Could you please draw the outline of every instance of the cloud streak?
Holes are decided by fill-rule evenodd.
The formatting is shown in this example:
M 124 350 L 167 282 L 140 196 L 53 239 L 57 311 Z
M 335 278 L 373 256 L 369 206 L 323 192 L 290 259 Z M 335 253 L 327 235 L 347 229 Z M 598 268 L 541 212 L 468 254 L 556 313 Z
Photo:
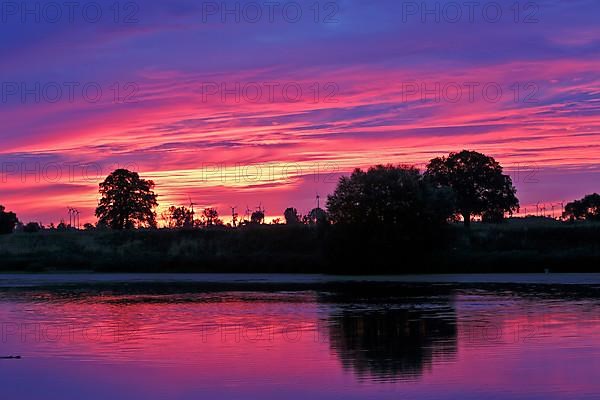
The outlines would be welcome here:
M 92 220 L 99 180 L 113 168 L 127 166 L 156 181 L 162 207 L 185 202 L 189 195 L 197 202 L 218 208 L 225 214 L 231 205 L 263 203 L 274 216 L 290 205 L 309 210 L 316 194 L 330 192 L 339 174 L 378 163 L 410 163 L 423 167 L 430 158 L 465 147 L 494 155 L 513 175 L 523 204 L 559 201 L 597 190 L 600 137 L 600 31 L 593 15 L 600 7 L 596 1 L 559 2 L 539 1 L 533 11 L 520 2 L 516 15 L 511 2 L 501 1 L 502 20 L 492 23 L 476 13 L 473 21 L 445 22 L 446 15 L 407 14 L 407 2 L 382 1 L 375 4 L 346 0 L 335 2 L 336 23 L 323 23 L 324 3 L 316 23 L 308 2 L 300 2 L 305 16 L 296 23 L 263 19 L 255 23 L 223 23 L 220 15 L 211 15 L 204 24 L 201 4 L 181 0 L 166 5 L 151 1 L 140 5 L 137 24 L 119 24 L 109 20 L 97 23 L 20 24 L 14 21 L 0 25 L 0 56 L 7 60 L 0 68 L 4 80 L 0 113 L 2 132 L 0 201 L 27 219 L 59 222 L 66 202 L 85 211 L 85 220 Z M 78 83 L 72 97 L 65 89 L 58 98 L 51 88 Z M 101 89 L 102 95 L 91 100 L 92 94 L 80 91 L 85 86 Z M 450 1 L 426 2 L 431 9 L 449 7 Z M 527 15 L 538 22 L 525 24 Z M 51 178 L 58 168 L 62 177 Z M 222 172 L 228 179 L 214 177 Z

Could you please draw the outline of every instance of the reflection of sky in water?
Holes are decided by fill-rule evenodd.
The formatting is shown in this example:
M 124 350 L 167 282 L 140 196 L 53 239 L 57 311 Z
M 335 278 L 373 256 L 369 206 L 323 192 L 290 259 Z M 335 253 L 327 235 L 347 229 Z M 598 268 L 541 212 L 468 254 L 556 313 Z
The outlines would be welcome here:
M 600 364 L 598 294 L 578 292 L 540 294 L 530 288 L 476 290 L 467 288 L 453 289 L 394 288 L 345 292 L 342 286 L 330 291 L 275 292 L 202 292 L 165 287 L 146 288 L 101 286 L 82 290 L 3 290 L 0 305 L 2 336 L 0 355 L 22 355 L 22 360 L 0 360 L 0 378 L 4 383 L 3 398 L 38 398 L 52 394 L 51 398 L 72 399 L 126 398 L 130 399 L 197 398 L 256 399 L 353 398 L 477 399 L 553 399 L 592 398 L 600 389 L 596 374 Z

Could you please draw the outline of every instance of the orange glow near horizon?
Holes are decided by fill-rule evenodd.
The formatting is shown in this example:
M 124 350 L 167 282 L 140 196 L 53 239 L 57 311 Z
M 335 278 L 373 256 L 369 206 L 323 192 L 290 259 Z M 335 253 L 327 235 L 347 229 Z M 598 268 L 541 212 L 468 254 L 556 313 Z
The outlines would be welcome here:
M 114 71 L 107 66 L 105 96 L 94 104 L 78 98 L 73 102 L 9 104 L 0 109 L 3 126 L 3 146 L 0 152 L 0 203 L 17 213 L 22 221 L 58 222 L 67 216 L 66 206 L 79 208 L 82 222 L 95 222 L 94 211 L 98 198 L 98 184 L 114 169 L 124 167 L 138 171 L 142 177 L 155 180 L 161 211 L 172 205 L 187 205 L 190 197 L 203 207 L 216 207 L 222 216 L 228 216 L 231 206 L 254 209 L 259 203 L 267 207 L 267 219 L 282 215 L 285 208 L 292 206 L 304 214 L 314 207 L 317 193 L 324 197 L 333 190 L 340 175 L 377 164 L 413 164 L 422 169 L 431 158 L 466 149 L 479 151 L 495 157 L 513 178 L 522 206 L 530 209 L 537 203 L 556 204 L 596 191 L 600 165 L 600 115 L 597 111 L 600 91 L 600 59 L 573 56 L 529 58 L 517 55 L 494 61 L 442 58 L 437 62 L 400 62 L 393 57 L 387 62 L 365 59 L 347 63 L 319 63 L 317 58 L 283 68 L 267 61 L 243 68 L 227 69 L 137 63 L 133 55 L 123 74 L 138 87 L 132 101 L 114 102 L 110 82 Z M 538 26 L 555 46 L 588 46 L 590 32 L 584 29 L 559 38 L 544 26 Z M 344 47 L 312 47 L 304 44 L 303 51 L 344 54 Z M 130 41 L 161 34 L 150 29 L 131 32 Z M 380 47 L 393 46 L 388 37 Z M 114 46 L 126 45 L 112 37 Z

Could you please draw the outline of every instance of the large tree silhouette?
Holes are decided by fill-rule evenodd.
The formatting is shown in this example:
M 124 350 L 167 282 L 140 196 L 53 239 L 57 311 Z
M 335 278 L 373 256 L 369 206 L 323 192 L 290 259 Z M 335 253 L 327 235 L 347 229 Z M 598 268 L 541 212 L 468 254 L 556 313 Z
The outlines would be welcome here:
M 600 195 L 596 193 L 588 195 L 581 199 L 569 203 L 565 206 L 565 210 L 563 214 L 563 218 L 567 218 L 573 220 L 600 220 Z
M 335 223 L 358 226 L 385 227 L 407 227 L 439 225 L 443 224 L 452 213 L 452 202 L 447 189 L 434 187 L 424 180 L 418 170 L 413 167 L 385 165 L 380 165 L 372 168 L 365 172 L 357 168 L 349 177 L 341 177 L 333 195 L 328 196 L 327 205 L 330 219 Z
M 99 191 L 101 198 L 95 213 L 99 220 L 99 225 L 105 225 L 113 229 L 130 229 L 136 227 L 156 227 L 156 215 L 153 209 L 158 206 L 157 199 L 157 195 L 153 192 L 154 181 L 141 179 L 137 173 L 124 169 L 117 169 L 108 176 L 99 186 Z
M 450 189 L 437 187 L 427 182 L 416 168 L 403 166 L 381 165 L 365 171 L 357 169 L 348 177 L 341 177 L 333 194 L 328 196 L 327 205 L 329 220 L 333 224 L 324 237 L 324 249 L 331 271 L 349 273 L 363 272 L 367 269 L 376 267 L 391 272 L 397 272 L 409 255 L 418 255 L 422 259 L 429 254 L 433 246 L 440 247 L 446 243 L 446 222 L 453 212 L 453 203 Z
M 516 191 L 509 176 L 503 174 L 503 170 L 499 163 L 493 158 L 477 152 L 464 150 L 458 153 L 452 153 L 447 157 L 433 158 L 427 166 L 426 177 L 437 185 L 450 187 L 453 191 L 456 199 L 456 207 L 455 212 L 463 217 L 465 226 L 470 226 L 471 216 L 484 216 L 488 220 L 496 221 L 503 218 L 505 213 L 511 214 L 519 208 L 519 202 L 516 196 Z
M 16 214 L 12 212 L 6 212 L 4 206 L 0 205 L 0 234 L 8 234 L 12 233 L 18 221 Z

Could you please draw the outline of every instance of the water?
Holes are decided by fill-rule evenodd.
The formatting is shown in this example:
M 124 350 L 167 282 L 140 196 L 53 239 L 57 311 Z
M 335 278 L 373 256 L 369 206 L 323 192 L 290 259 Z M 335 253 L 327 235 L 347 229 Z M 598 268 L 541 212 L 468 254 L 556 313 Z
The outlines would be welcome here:
M 2 326 L 0 356 L 19 355 L 22 359 L 0 359 L 2 399 L 23 399 L 377 399 L 598 399 L 600 395 L 600 286 L 588 285 L 557 285 L 486 283 L 372 283 L 318 279 L 258 280 L 245 285 L 239 277 L 223 282 L 202 283 L 200 278 L 177 282 L 175 277 L 155 282 L 125 278 L 104 279 L 88 285 L 70 280 L 12 277 L 0 280 L 0 322 Z

